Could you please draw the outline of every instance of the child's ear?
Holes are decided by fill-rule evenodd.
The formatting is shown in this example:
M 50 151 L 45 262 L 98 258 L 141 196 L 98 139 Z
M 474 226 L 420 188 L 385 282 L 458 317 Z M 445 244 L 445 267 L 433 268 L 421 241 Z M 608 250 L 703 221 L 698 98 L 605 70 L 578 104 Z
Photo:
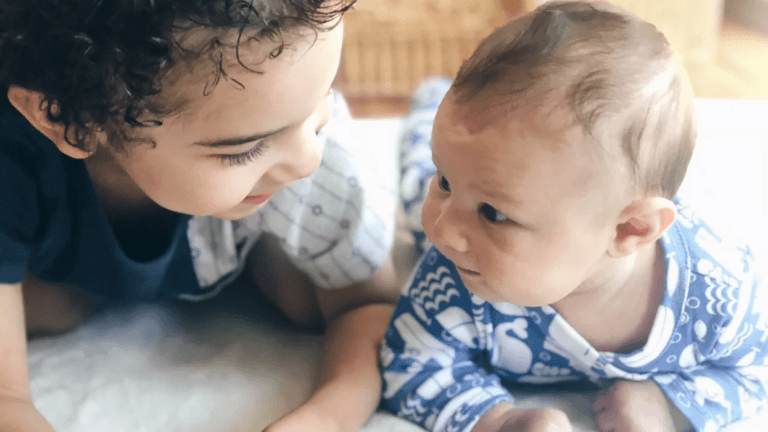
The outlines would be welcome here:
M 641 246 L 657 241 L 673 223 L 677 215 L 676 208 L 673 202 L 665 198 L 659 197 L 650 197 L 637 200 L 622 210 L 616 227 L 615 236 L 610 244 L 607 252 L 610 257 L 619 258 L 629 255 L 637 251 Z
M 50 121 L 45 110 L 41 109 L 43 97 L 39 92 L 29 90 L 15 85 L 11 85 L 8 91 L 8 98 L 11 104 L 39 131 L 53 142 L 62 153 L 76 159 L 84 159 L 91 155 L 92 153 L 73 146 L 66 141 L 65 136 L 66 129 L 64 125 Z

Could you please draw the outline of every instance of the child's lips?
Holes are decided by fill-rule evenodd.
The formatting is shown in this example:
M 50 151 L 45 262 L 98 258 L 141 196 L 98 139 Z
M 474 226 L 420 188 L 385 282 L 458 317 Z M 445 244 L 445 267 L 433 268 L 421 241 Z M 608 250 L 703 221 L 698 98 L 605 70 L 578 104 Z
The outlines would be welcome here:
M 273 193 L 266 193 L 268 194 L 263 194 L 247 196 L 242 202 L 246 204 L 257 205 L 261 204 L 265 202 L 275 194 Z

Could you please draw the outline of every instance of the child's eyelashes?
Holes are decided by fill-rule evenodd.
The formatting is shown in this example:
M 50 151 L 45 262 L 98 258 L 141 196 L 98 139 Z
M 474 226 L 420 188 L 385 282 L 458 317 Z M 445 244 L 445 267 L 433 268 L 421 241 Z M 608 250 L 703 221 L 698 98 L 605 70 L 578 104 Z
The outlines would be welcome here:
M 262 154 L 267 147 L 266 142 L 262 140 L 257 142 L 252 148 L 244 152 L 236 154 L 222 154 L 217 156 L 221 160 L 233 166 L 239 166 L 244 165 L 252 161 Z

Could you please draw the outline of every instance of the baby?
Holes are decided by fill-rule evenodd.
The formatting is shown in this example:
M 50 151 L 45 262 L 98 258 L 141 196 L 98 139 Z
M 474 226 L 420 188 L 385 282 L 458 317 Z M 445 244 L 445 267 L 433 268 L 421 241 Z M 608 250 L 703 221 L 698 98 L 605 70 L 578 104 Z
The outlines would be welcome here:
M 598 2 L 549 3 L 493 32 L 464 64 L 453 83 L 430 82 L 416 94 L 404 137 L 403 192 L 406 211 L 420 218 L 429 245 L 400 300 L 381 349 L 384 408 L 431 431 L 488 431 L 571 430 L 566 414 L 554 409 L 519 410 L 507 389 L 519 383 L 544 384 L 583 381 L 603 389 L 593 406 L 600 431 L 670 431 L 680 427 L 709 432 L 758 412 L 766 405 L 766 323 L 750 248 L 730 246 L 676 197 L 695 144 L 697 128 L 690 85 L 663 36 L 655 27 L 614 6 Z M 430 145 L 435 169 L 427 161 Z

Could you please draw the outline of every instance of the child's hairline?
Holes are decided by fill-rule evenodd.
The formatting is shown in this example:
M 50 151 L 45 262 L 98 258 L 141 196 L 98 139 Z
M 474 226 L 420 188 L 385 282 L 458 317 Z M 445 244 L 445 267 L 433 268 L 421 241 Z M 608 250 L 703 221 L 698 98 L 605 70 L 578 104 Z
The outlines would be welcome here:
M 213 83 L 210 87 L 206 85 L 201 94 L 196 96 L 182 96 L 177 99 L 170 99 L 172 102 L 146 120 L 132 127 L 131 139 L 124 139 L 117 151 L 127 154 L 140 145 L 156 146 L 157 143 L 142 132 L 163 124 L 166 120 L 183 114 L 193 105 L 191 99 L 198 97 L 206 98 L 220 85 L 231 85 L 237 88 L 245 88 L 245 86 L 235 79 L 231 79 L 225 70 L 215 71 L 215 60 L 207 56 L 212 52 L 211 43 L 218 39 L 217 34 L 238 34 L 236 44 L 240 42 L 239 34 L 248 29 L 233 27 L 215 27 L 189 22 L 191 25 L 183 27 L 182 31 L 209 30 L 213 33 L 197 44 L 197 49 L 188 49 L 176 43 L 173 48 L 173 55 L 178 56 L 173 66 L 157 77 L 161 82 L 170 78 L 170 82 L 163 83 L 159 94 L 146 97 L 144 102 L 149 102 L 155 97 L 162 98 L 166 90 L 192 82 L 200 83 L 206 80 L 204 73 L 181 73 L 177 79 L 173 75 L 178 68 L 189 68 L 193 71 L 201 67 L 209 67 L 213 74 L 221 74 L 213 79 Z M 275 48 L 257 65 L 248 65 L 240 60 L 240 46 L 234 44 L 222 44 L 221 48 L 229 50 L 235 55 L 223 60 L 222 67 L 241 67 L 250 73 L 261 74 L 266 72 L 253 67 L 278 58 L 283 52 L 292 48 L 292 43 L 285 40 L 294 42 L 304 36 L 314 36 L 313 46 L 320 33 L 334 30 L 340 21 L 329 27 L 321 29 L 308 25 L 297 25 L 286 28 L 281 33 L 280 41 L 266 37 L 249 37 L 251 42 L 275 44 Z M 181 95 L 179 91 L 173 95 Z M 174 42 L 178 41 L 174 35 Z
M 167 87 L 161 80 L 177 65 L 171 57 L 174 41 L 172 34 L 174 26 L 194 26 L 233 30 L 253 28 L 275 28 L 286 33 L 299 29 L 319 30 L 343 16 L 356 0 L 297 0 L 289 2 L 282 0 L 248 0 L 238 10 L 222 9 L 210 2 L 175 1 L 135 2 L 134 7 L 118 8 L 102 7 L 100 2 L 86 7 L 93 7 L 92 14 L 80 14 L 73 24 L 57 19 L 52 10 L 42 9 L 40 22 L 50 19 L 53 24 L 37 28 L 18 26 L 4 27 L 2 36 L 13 36 L 2 40 L 1 48 L 22 61 L 13 69 L 8 66 L 2 87 L 5 91 L 13 84 L 41 94 L 48 107 L 61 106 L 59 113 L 45 112 L 49 120 L 66 128 L 67 143 L 82 150 L 102 140 L 95 137 L 107 131 L 109 147 L 131 146 L 137 127 L 151 127 L 158 122 L 151 120 L 143 126 L 137 118 L 153 118 L 156 114 L 150 100 Z M 43 73 L 36 69 L 41 63 L 23 52 L 37 52 L 35 32 L 47 34 L 48 29 L 63 32 L 62 45 L 67 48 L 80 38 L 88 42 L 74 45 L 73 51 L 85 58 L 78 64 L 98 67 L 99 71 L 90 79 L 94 84 L 82 91 L 80 82 L 61 80 L 70 77 L 77 66 L 54 55 L 43 57 L 52 60 L 53 68 L 47 66 L 44 70 L 62 72 L 58 81 L 50 79 L 51 73 Z M 116 24 L 110 27 L 118 37 L 102 38 L 93 36 L 99 29 L 89 23 L 89 16 L 97 13 Z M 17 16 L 7 16 L 8 22 L 23 23 L 22 14 L 30 11 L 20 8 Z M 62 5 L 61 12 L 70 13 L 80 5 L 75 1 Z M 125 38 L 122 28 L 135 28 L 146 30 Z M 180 106 L 167 106 L 157 112 L 162 115 Z M 29 67 L 33 74 L 22 74 L 23 67 Z M 157 19 L 146 19 L 142 14 L 153 14 Z M 92 52 L 99 52 L 98 56 L 86 57 Z

